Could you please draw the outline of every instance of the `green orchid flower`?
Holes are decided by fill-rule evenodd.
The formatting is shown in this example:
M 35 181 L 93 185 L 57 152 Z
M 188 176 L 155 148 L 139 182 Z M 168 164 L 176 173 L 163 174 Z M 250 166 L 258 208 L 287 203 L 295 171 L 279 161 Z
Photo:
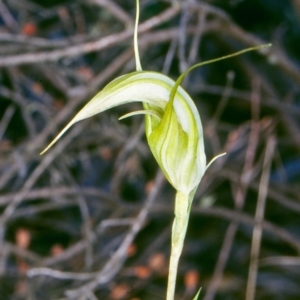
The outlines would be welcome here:
M 125 115 L 123 118 L 131 115 L 144 113 L 146 121 L 146 134 L 150 148 L 154 156 L 164 173 L 166 177 L 176 190 L 188 194 L 197 187 L 205 171 L 206 165 L 206 159 L 204 151 L 203 138 L 203 131 L 200 118 L 194 103 L 188 94 L 179 86 L 174 96 L 170 102 L 170 95 L 175 83 L 173 80 L 162 74 L 148 71 L 137 71 L 117 78 L 110 83 L 102 90 L 90 101 L 86 104 L 47 148 L 42 153 L 48 150 L 64 133 L 67 129 L 77 122 L 116 106 L 140 100 L 143 104 L 145 110 Z
M 132 102 L 142 102 L 144 110 L 127 114 L 119 119 L 139 114 L 145 114 L 145 131 L 149 147 L 166 178 L 176 190 L 175 209 L 175 216 L 172 231 L 171 252 L 167 293 L 167 300 L 174 300 L 178 263 L 183 247 L 192 201 L 196 190 L 206 170 L 210 164 L 206 165 L 206 157 L 204 149 L 204 141 L 203 130 L 199 113 L 192 99 L 180 85 L 184 77 L 194 68 L 248 52 L 270 46 L 270 44 L 246 49 L 230 55 L 197 64 L 187 70 L 175 81 L 161 73 L 149 71 L 143 71 L 140 62 L 137 41 L 139 10 L 139 1 L 135 0 L 137 8 L 134 35 L 134 45 L 136 65 L 136 71 L 119 77 L 108 84 L 84 106 L 58 135 L 40 154 L 44 153 L 75 123 L 114 107 Z M 213 161 L 223 154 L 213 158 Z M 194 299 L 198 298 L 199 291 Z

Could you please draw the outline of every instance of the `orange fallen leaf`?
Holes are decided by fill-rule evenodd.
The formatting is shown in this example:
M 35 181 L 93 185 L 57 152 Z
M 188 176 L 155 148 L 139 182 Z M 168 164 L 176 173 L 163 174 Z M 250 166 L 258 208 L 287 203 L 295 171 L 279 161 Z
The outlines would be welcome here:
M 152 255 L 149 260 L 148 264 L 151 270 L 156 271 L 154 272 L 159 272 L 167 265 L 166 260 L 166 258 L 164 254 L 162 253 L 157 253 L 153 255 Z
M 27 249 L 29 246 L 31 240 L 31 236 L 29 231 L 28 230 L 23 228 L 19 228 L 16 232 L 15 237 L 17 247 L 18 246 L 23 249 Z
M 55 257 L 59 255 L 64 252 L 64 248 L 59 244 L 56 244 L 52 246 L 51 251 L 51 255 Z
M 199 286 L 199 275 L 198 271 L 194 270 L 190 270 L 186 272 L 184 276 L 184 284 L 187 290 L 194 290 L 198 288 Z
M 37 30 L 37 27 L 35 23 L 31 22 L 28 22 L 24 24 L 21 29 L 21 33 L 28 36 L 32 36 L 36 34 Z
M 134 268 L 134 272 L 137 277 L 141 279 L 145 279 L 149 277 L 151 274 L 151 272 L 149 268 L 145 266 L 137 266 Z
M 129 285 L 125 284 L 119 284 L 114 287 L 111 292 L 110 295 L 109 299 L 114 300 L 120 300 L 124 298 L 129 294 L 132 289 Z
M 135 244 L 132 244 L 128 247 L 127 252 L 127 256 L 130 257 L 134 256 L 136 254 L 137 250 L 137 248 Z

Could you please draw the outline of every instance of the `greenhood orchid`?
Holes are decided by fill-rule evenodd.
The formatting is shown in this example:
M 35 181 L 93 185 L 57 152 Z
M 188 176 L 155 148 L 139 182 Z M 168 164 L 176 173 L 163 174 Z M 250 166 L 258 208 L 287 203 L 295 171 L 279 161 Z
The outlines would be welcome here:
M 166 178 L 176 190 L 175 209 L 175 217 L 172 230 L 172 243 L 167 294 L 167 300 L 173 300 L 174 297 L 178 263 L 182 250 L 192 202 L 195 192 L 207 168 L 202 125 L 198 111 L 193 101 L 186 91 L 179 85 L 188 72 L 197 67 L 241 54 L 245 52 L 271 46 L 265 45 L 246 49 L 230 55 L 197 64 L 187 70 L 175 81 L 160 73 L 142 70 L 138 51 L 137 38 L 139 10 L 139 1 L 136 0 L 137 8 L 134 36 L 134 45 L 136 65 L 136 71 L 119 77 L 108 84 L 86 104 L 41 154 L 45 152 L 75 123 L 116 106 L 132 102 L 142 102 L 144 110 L 127 114 L 121 118 L 141 114 L 145 114 L 145 131 L 149 147 Z
M 200 118 L 194 103 L 187 93 L 179 86 L 174 97 L 170 102 L 170 94 L 175 84 L 173 80 L 162 74 L 154 72 L 136 71 L 120 77 L 112 81 L 89 102 L 85 106 L 73 119 L 47 148 L 43 152 L 47 151 L 50 146 L 58 140 L 65 131 L 76 122 L 94 115 L 116 106 L 127 103 L 137 101 L 143 102 L 144 111 L 135 112 L 134 114 L 141 113 L 145 113 L 146 123 L 146 134 L 150 148 L 154 156 L 164 173 L 166 177 L 175 189 L 188 194 L 197 187 L 205 171 L 206 165 L 206 161 L 203 142 L 203 132 Z M 133 114 L 126 114 L 125 117 Z

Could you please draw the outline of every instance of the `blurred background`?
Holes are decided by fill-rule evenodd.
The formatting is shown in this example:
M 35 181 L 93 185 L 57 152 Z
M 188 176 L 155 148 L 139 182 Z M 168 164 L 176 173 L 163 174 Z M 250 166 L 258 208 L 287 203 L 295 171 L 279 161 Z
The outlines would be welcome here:
M 173 218 L 174 190 L 162 177 L 145 141 L 142 115 L 118 121 L 118 117 L 128 112 L 141 109 L 138 103 L 121 106 L 81 122 L 72 127 L 56 145 L 42 157 L 38 154 L 87 101 L 112 80 L 135 69 L 132 41 L 135 1 L 95 0 L 1 0 L 0 8 L 0 299 L 56 300 L 61 299 L 123 299 L 165 299 L 171 225 Z M 205 131 L 205 144 L 208 161 L 217 154 L 228 152 L 208 169 L 195 196 L 185 244 L 179 267 L 176 299 L 190 299 L 202 287 L 200 299 L 209 300 L 261 299 L 288 300 L 300 298 L 300 129 L 300 0 L 223 0 L 163 1 L 141 0 L 139 45 L 143 69 L 162 72 L 175 79 L 192 64 L 232 53 L 247 47 L 268 43 L 274 45 L 265 51 L 250 53 L 193 70 L 182 84 L 194 100 L 199 110 Z

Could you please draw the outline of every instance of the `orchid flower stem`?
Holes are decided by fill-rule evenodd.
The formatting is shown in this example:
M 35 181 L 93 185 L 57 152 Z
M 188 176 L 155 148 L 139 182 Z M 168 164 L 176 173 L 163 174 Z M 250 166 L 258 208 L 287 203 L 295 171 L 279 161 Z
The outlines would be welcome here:
M 187 229 L 190 212 L 190 209 L 194 194 L 194 192 L 188 195 L 177 191 L 175 201 L 175 216 L 172 229 L 171 246 L 171 254 L 170 259 L 168 280 L 167 293 L 166 300 L 174 300 L 175 291 L 177 274 L 179 259 L 181 255 L 184 243 L 184 241 Z
M 136 0 L 136 16 L 135 21 L 134 38 L 134 50 L 136 66 L 136 70 L 138 71 L 142 71 L 142 68 L 140 60 L 138 45 L 138 32 L 139 14 L 140 7 L 139 2 L 139 0 Z

